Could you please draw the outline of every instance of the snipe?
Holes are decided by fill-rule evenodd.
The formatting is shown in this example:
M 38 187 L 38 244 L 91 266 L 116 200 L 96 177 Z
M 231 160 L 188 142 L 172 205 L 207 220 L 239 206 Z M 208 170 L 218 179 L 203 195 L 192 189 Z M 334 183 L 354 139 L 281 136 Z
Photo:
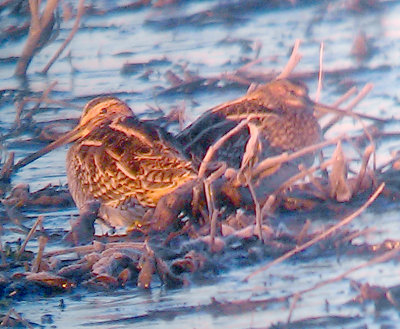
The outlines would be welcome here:
M 320 105 L 313 102 L 308 95 L 308 89 L 304 84 L 286 79 L 272 81 L 259 87 L 255 90 L 238 99 L 225 103 L 206 112 L 177 136 L 177 140 L 184 146 L 184 151 L 198 165 L 204 157 L 209 147 L 241 121 L 251 115 L 257 116 L 249 122 L 256 128 L 258 134 L 258 144 L 253 161 L 257 162 L 286 152 L 290 153 L 321 141 L 321 130 L 313 110 Z M 258 181 L 254 183 L 259 193 L 260 198 L 263 199 L 271 192 L 290 177 L 299 172 L 299 165 L 303 164 L 307 167 L 313 163 L 315 155 L 311 153 L 296 160 L 272 169 Z M 249 127 L 245 126 L 239 133 L 234 135 L 224 143 L 214 156 L 214 160 L 226 162 L 228 166 L 237 169 L 241 168 L 247 143 L 250 137 Z
M 259 87 L 255 90 L 238 99 L 220 105 L 206 112 L 179 134 L 176 139 L 183 145 L 185 153 L 197 163 L 203 159 L 210 146 L 234 127 L 242 120 L 253 114 L 258 115 L 251 122 L 258 126 L 264 138 L 262 159 L 287 151 L 293 151 L 314 143 L 320 139 L 320 127 L 313 114 L 315 106 L 319 105 L 313 102 L 308 96 L 308 89 L 304 84 L 286 79 L 272 81 Z M 217 159 L 224 161 L 231 167 L 238 168 L 241 163 L 245 147 L 249 137 L 249 128 L 244 128 L 240 133 L 233 136 L 217 153 Z
M 99 216 L 114 226 L 130 226 L 143 224 L 143 216 L 147 210 L 155 207 L 161 198 L 197 176 L 191 163 L 179 151 L 173 140 L 167 133 L 163 133 L 155 126 L 139 120 L 134 114 L 127 104 L 115 97 L 98 97 L 89 102 L 84 108 L 80 121 L 77 127 L 31 157 L 24 160 L 23 165 L 61 145 L 74 142 L 67 154 L 67 174 L 69 189 L 78 208 L 83 209 L 88 203 L 95 201 L 100 203 Z

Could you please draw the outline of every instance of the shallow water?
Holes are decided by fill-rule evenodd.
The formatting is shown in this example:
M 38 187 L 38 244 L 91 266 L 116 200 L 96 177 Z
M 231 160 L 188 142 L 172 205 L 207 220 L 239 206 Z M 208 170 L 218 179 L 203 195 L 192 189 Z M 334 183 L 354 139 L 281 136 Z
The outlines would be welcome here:
M 359 88 L 370 81 L 375 87 L 358 107 L 358 111 L 378 116 L 399 118 L 400 46 L 400 1 L 382 1 L 379 9 L 369 9 L 356 12 L 345 8 L 346 1 L 330 1 L 325 4 L 309 1 L 294 6 L 287 4 L 256 9 L 247 6 L 224 15 L 217 9 L 227 4 L 222 1 L 192 1 L 161 8 L 145 7 L 139 10 L 119 10 L 102 15 L 85 14 L 80 29 L 66 51 L 45 76 L 38 74 L 68 34 L 73 22 L 62 22 L 58 39 L 35 55 L 28 72 L 28 81 L 22 82 L 13 77 L 14 63 L 0 63 L 0 91 L 12 96 L 0 104 L 0 133 L 11 129 L 15 116 L 15 107 L 11 99 L 25 93 L 40 93 L 52 82 L 58 82 L 50 95 L 55 99 L 71 101 L 81 107 L 90 98 L 103 93 L 114 93 L 128 102 L 137 113 L 159 107 L 168 113 L 173 105 L 185 106 L 187 122 L 192 121 L 206 109 L 244 94 L 247 87 L 225 82 L 183 93 L 179 91 L 165 92 L 170 86 L 165 74 L 169 70 L 182 75 L 182 67 L 201 77 L 212 78 L 235 70 L 256 57 L 257 45 L 261 45 L 260 56 L 263 60 L 255 69 L 280 71 L 286 63 L 295 39 L 302 39 L 300 51 L 304 57 L 295 72 L 318 72 L 320 42 L 324 42 L 324 84 L 320 100 L 330 104 L 345 91 L 343 83 L 355 84 Z M 246 283 L 241 279 L 263 264 L 252 267 L 236 268 L 220 274 L 215 281 L 198 283 L 186 288 L 170 290 L 155 282 L 150 291 L 131 287 L 104 293 L 76 289 L 71 294 L 14 302 L 12 306 L 28 320 L 39 324 L 43 315 L 50 314 L 53 322 L 43 327 L 69 328 L 75 327 L 114 328 L 136 327 L 141 328 L 266 328 L 275 323 L 287 321 L 290 303 L 280 303 L 256 310 L 225 314 L 212 306 L 212 299 L 219 301 L 254 300 L 285 295 L 313 285 L 318 282 L 339 274 L 367 260 L 360 257 L 337 258 L 333 255 L 307 261 L 290 260 L 276 266 Z M 305 294 L 297 303 L 291 321 L 316 316 L 337 315 L 349 318 L 349 328 L 395 325 L 399 319 L 399 313 L 391 307 L 379 313 L 369 304 L 361 306 L 345 304 L 357 295 L 346 279 Z M 49 184 L 65 184 L 65 148 L 60 148 L 22 169 L 12 177 L 12 184 L 29 183 L 31 190 L 37 190 Z M 358 229 L 372 227 L 377 229 L 359 242 L 377 243 L 387 239 L 400 239 L 398 226 L 399 206 L 393 203 L 387 210 L 365 212 L 351 225 Z M 388 262 L 353 273 L 349 279 L 387 286 L 400 284 L 396 263 Z M 30 227 L 37 215 L 45 215 L 44 228 L 68 227 L 68 218 L 78 212 L 74 207 L 57 212 L 44 209 L 29 214 L 25 226 Z M 359 61 L 351 55 L 352 42 L 359 31 L 364 31 L 373 47 L 369 58 Z M 75 108 L 56 108 L 34 116 L 37 121 L 79 116 L 80 111 Z M 0 44 L 0 59 L 19 55 L 25 38 L 14 41 L 5 41 Z M 392 150 L 399 150 L 400 141 L 393 139 L 379 146 L 380 161 Z M 330 136 L 359 129 L 352 120 L 347 120 L 330 132 Z M 156 64 L 138 66 L 136 70 L 128 74 L 121 73 L 124 63 L 146 63 L 152 60 L 161 60 Z M 41 146 L 9 147 L 20 158 Z M 306 81 L 313 96 L 317 85 L 317 74 Z M 99 8 L 112 8 L 115 4 L 106 1 L 92 3 Z M 4 25 L 16 17 L 9 17 L 4 10 L 0 15 Z M 344 318 L 337 323 L 331 322 L 329 328 L 343 327 L 346 323 Z M 354 68 L 344 75 L 329 73 L 346 68 Z M 399 131 L 399 123 L 392 123 L 387 130 Z M 65 303 L 65 309 L 58 307 L 61 297 Z M 146 79 L 142 76 L 148 69 L 152 70 Z M 34 241 L 28 246 L 33 250 L 37 247 Z M 207 9 L 210 16 L 199 15 Z M 330 306 L 327 311 L 326 300 Z

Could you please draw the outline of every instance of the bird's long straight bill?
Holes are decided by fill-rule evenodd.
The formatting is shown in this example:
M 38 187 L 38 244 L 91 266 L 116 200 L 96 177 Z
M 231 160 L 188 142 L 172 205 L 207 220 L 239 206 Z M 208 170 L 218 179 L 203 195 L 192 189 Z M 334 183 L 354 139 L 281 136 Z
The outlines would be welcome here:
M 34 153 L 33 153 L 17 162 L 12 169 L 17 170 L 27 165 L 42 156 L 59 147 L 72 142 L 81 137 L 84 129 L 83 127 L 78 126 L 58 139 L 41 149 Z
M 387 122 L 387 119 L 385 119 L 353 111 L 341 109 L 336 107 L 331 106 L 319 103 L 314 103 L 313 106 L 316 111 L 323 113 L 331 113 L 343 116 L 357 117 L 359 118 L 366 119 L 379 122 Z

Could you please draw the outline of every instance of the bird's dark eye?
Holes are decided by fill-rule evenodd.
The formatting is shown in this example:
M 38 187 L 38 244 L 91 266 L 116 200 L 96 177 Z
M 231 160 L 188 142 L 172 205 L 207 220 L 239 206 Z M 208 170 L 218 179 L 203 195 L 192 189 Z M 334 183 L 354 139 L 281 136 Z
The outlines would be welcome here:
M 102 108 L 100 112 L 102 114 L 106 114 L 107 112 L 107 108 Z

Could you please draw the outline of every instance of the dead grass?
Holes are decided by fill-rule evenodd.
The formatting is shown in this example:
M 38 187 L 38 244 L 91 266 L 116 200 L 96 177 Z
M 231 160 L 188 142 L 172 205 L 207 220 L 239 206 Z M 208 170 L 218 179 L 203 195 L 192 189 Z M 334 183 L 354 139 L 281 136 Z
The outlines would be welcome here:
M 372 89 L 372 84 L 368 83 L 355 97 L 356 90 L 352 87 L 331 106 L 317 107 L 316 117 L 333 116 L 323 127 L 324 134 L 346 117 L 352 117 L 360 123 L 363 129 L 357 136 L 338 136 L 289 154 L 285 153 L 271 158 L 255 160 L 259 138 L 251 123 L 258 115 L 249 115 L 210 147 L 199 168 L 198 177 L 203 184 L 207 208 L 201 210 L 203 227 L 191 222 L 173 237 L 157 236 L 145 237 L 138 232 L 133 232 L 120 236 L 107 234 L 91 237 L 94 243 L 84 246 L 66 247 L 61 239 L 56 240 L 58 250 L 46 252 L 46 245 L 55 242 L 39 236 L 39 249 L 31 259 L 26 260 L 28 243 L 39 235 L 38 226 L 42 225 L 46 232 L 46 218 L 40 216 L 30 230 L 20 248 L 13 253 L 1 247 L 2 267 L 17 266 L 20 272 L 8 278 L 8 284 L 21 281 L 25 284 L 35 282 L 60 292 L 68 291 L 79 285 L 86 288 L 110 290 L 128 285 L 150 288 L 155 274 L 165 285 L 178 286 L 189 284 L 194 275 L 221 267 L 223 252 L 235 258 L 235 250 L 229 246 L 229 239 L 240 238 L 240 250 L 248 252 L 256 246 L 275 251 L 269 255 L 275 259 L 244 278 L 247 281 L 309 248 L 327 241 L 334 247 L 334 242 L 350 242 L 354 237 L 367 233 L 346 231 L 345 226 L 353 221 L 381 195 L 388 191 L 385 187 L 385 168 L 392 168 L 399 159 L 398 153 L 382 167 L 376 168 L 377 149 L 376 136 L 365 123 L 366 120 L 387 124 L 388 120 L 353 111 Z M 275 210 L 283 206 L 284 200 L 300 191 L 303 199 L 311 199 L 315 202 L 310 210 L 329 202 L 333 207 L 341 203 L 350 204 L 360 197 L 366 199 L 363 205 L 326 230 L 310 233 L 310 222 L 306 222 L 299 231 L 285 236 L 286 241 L 282 242 L 277 228 L 270 225 L 269 218 L 281 215 Z M 185 75 L 182 79 L 172 71 L 168 78 L 172 86 L 163 92 L 169 93 L 184 88 L 194 89 L 205 86 L 209 87 L 220 81 L 229 81 L 250 87 L 252 81 L 288 78 L 310 77 L 316 72 L 294 72 L 301 58 L 300 40 L 296 40 L 289 62 L 279 75 L 275 71 L 251 70 L 264 59 L 257 58 L 233 72 L 207 77 Z M 283 164 L 318 151 L 331 152 L 333 146 L 337 147 L 330 157 L 322 156 L 319 163 L 309 168 L 301 168 L 300 172 L 275 189 L 264 203 L 258 200 L 253 184 L 256 178 Z M 26 75 L 27 68 L 39 45 L 39 40 L 45 32 L 58 1 L 48 1 L 43 14 L 39 18 L 38 3 L 33 0 L 29 2 L 32 15 L 31 29 L 26 46 L 16 68 L 16 75 Z M 244 214 L 227 214 L 225 209 L 219 209 L 219 192 L 213 182 L 228 176 L 241 188 L 248 189 L 253 205 L 242 210 Z M 239 171 L 222 165 L 212 172 L 214 157 L 219 148 L 242 129 L 249 129 L 250 136 Z M 394 244 L 392 249 L 339 275 L 321 281 L 310 287 L 273 300 L 283 301 L 293 298 L 288 317 L 290 323 L 298 299 L 306 293 L 346 278 L 349 274 L 376 263 L 390 260 L 398 255 L 398 245 Z M 39 98 L 25 97 L 17 106 L 15 127 L 22 127 L 22 121 L 32 119 L 44 103 L 55 103 L 72 107 L 70 103 L 53 101 L 49 96 L 57 82 L 52 82 Z M 3 164 L 0 174 L 1 181 L 12 180 L 13 171 L 19 170 L 28 163 L 25 158 L 12 167 L 14 159 L 12 152 Z M 78 28 L 83 12 L 83 0 L 79 4 L 79 9 L 73 29 L 68 38 L 42 72 L 46 73 L 73 37 Z M 323 44 L 321 44 L 316 101 L 322 98 L 323 76 L 331 74 L 323 70 Z M 348 160 L 343 149 L 344 145 L 351 147 L 359 154 L 358 158 Z M 261 303 L 241 300 L 233 306 L 240 307 L 246 304 L 249 309 L 256 310 Z M 367 139 L 369 143 L 364 149 L 358 148 L 353 141 L 357 139 Z M 66 262 L 56 258 L 65 254 L 77 255 L 73 261 Z M 211 306 L 227 309 L 234 303 L 219 303 L 214 301 Z M 11 308 L 1 324 L 7 325 L 11 315 L 19 315 Z M 34 106 L 24 115 L 25 105 L 35 101 Z M 185 254 L 183 246 L 192 243 L 194 247 Z M 356 172 L 351 172 L 348 167 L 354 163 L 358 168 Z M 198 245 L 207 245 L 206 251 L 200 253 Z M 178 250 L 164 250 L 177 245 L 183 248 Z M 26 270 L 21 263 L 21 259 L 28 263 Z M 17 209 L 18 199 L 11 205 Z M 339 108 L 344 102 L 348 102 L 347 107 Z M 23 319 L 19 319 L 26 326 L 31 326 Z M 228 218 L 235 222 L 235 226 L 230 224 Z M 251 241 L 256 235 L 258 242 Z M 220 254 L 221 260 L 214 256 Z M 40 277 L 31 275 L 41 273 Z

